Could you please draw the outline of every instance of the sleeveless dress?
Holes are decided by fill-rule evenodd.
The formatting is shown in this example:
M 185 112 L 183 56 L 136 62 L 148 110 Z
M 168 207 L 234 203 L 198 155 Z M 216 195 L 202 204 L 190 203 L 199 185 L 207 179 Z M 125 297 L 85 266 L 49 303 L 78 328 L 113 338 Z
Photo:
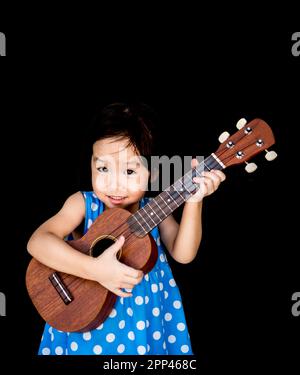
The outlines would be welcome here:
M 164 248 L 160 240 L 158 226 L 152 230 L 151 234 L 156 242 L 158 250 L 158 258 L 154 267 L 149 273 L 145 274 L 141 282 L 132 289 L 132 297 L 123 298 L 118 296 L 115 305 L 108 318 L 96 329 L 83 333 L 59 331 L 46 323 L 38 353 L 40 355 L 144 355 L 193 355 L 192 349 L 180 293 L 173 276 L 166 257 Z M 86 212 L 84 233 L 88 230 L 92 223 L 104 211 L 104 205 L 93 192 L 83 192 L 86 204 Z M 149 198 L 143 198 L 140 202 L 140 208 L 147 203 Z

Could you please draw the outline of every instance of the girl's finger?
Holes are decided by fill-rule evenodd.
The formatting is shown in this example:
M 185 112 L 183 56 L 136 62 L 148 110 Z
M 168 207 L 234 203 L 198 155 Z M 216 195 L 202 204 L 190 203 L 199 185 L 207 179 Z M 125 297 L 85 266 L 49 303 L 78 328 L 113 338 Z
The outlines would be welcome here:
M 218 175 L 218 174 L 211 171 L 212 172 L 203 172 L 203 176 L 209 179 L 213 182 L 214 190 L 216 190 L 221 182 L 222 182 L 221 176 Z
M 121 268 L 122 266 L 122 270 L 124 273 L 124 275 L 137 279 L 138 279 L 143 276 L 143 272 L 139 270 L 135 269 L 120 262 L 119 261 Z
M 124 278 L 122 278 L 122 281 L 126 283 L 128 283 L 132 285 L 136 285 L 140 283 L 143 277 L 144 276 L 138 277 L 140 278 L 135 278 L 128 276 L 124 275 Z
M 217 170 L 211 170 L 212 173 L 217 175 L 221 180 L 222 181 L 224 181 L 226 179 L 226 175 L 221 171 Z
M 193 158 L 191 162 L 191 168 L 194 168 L 198 166 L 199 164 L 198 160 L 195 158 Z
M 131 289 L 135 286 L 135 285 L 131 283 L 121 282 L 119 286 L 120 288 Z
M 133 296 L 132 295 L 132 293 L 125 292 L 122 290 L 118 288 L 117 288 L 113 290 L 113 293 L 119 296 L 120 297 L 121 297 L 125 298 Z

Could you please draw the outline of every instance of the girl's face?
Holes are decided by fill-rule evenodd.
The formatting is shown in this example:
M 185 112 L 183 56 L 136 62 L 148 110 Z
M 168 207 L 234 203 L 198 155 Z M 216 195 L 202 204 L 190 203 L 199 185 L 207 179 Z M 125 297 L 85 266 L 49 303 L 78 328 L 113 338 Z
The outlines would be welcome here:
M 98 198 L 105 204 L 106 208 L 121 207 L 133 212 L 137 210 L 139 205 L 139 201 L 143 196 L 147 188 L 149 176 L 149 171 L 143 164 L 139 156 L 132 146 L 128 146 L 128 138 L 122 139 L 112 137 L 95 142 L 93 146 L 93 153 L 91 162 L 92 174 L 92 181 L 93 189 Z

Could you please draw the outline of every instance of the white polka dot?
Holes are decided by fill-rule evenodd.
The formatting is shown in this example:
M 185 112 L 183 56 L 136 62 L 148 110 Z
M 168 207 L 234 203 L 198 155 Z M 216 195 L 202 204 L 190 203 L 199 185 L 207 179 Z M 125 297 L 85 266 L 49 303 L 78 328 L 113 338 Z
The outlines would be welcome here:
M 124 298 L 122 296 L 120 299 L 120 303 L 123 304 L 124 302 Z
M 160 260 L 161 262 L 165 262 L 165 258 L 164 254 L 161 254 L 160 256 Z
M 161 245 L 160 238 L 161 237 L 157 237 L 156 242 L 159 247 Z
M 55 353 L 58 355 L 62 355 L 63 353 L 63 348 L 60 346 L 59 346 L 55 348 Z
M 170 313 L 166 313 L 164 317 L 164 318 L 166 321 L 170 321 L 172 318 L 172 314 Z
M 91 210 L 94 211 L 96 211 L 98 209 L 98 205 L 96 203 L 92 202 L 91 206 Z
M 103 326 L 103 322 L 101 325 L 96 328 L 98 330 L 102 330 Z
M 175 287 L 176 285 L 176 283 L 174 279 L 173 278 L 169 280 L 169 283 L 171 287 Z
M 177 338 L 173 335 L 170 335 L 168 338 L 168 342 L 171 343 L 175 343 L 176 339 Z
M 158 291 L 158 285 L 156 284 L 152 284 L 151 287 L 152 292 L 155 293 Z
M 189 346 L 187 345 L 182 345 L 181 348 L 181 352 L 186 353 L 189 351 Z
M 164 275 L 164 271 L 163 270 L 160 271 L 161 273 L 162 278 Z
M 42 349 L 42 354 L 45 355 L 50 355 L 50 349 L 47 347 L 46 347 Z
M 102 353 L 102 347 L 99 345 L 95 345 L 93 349 L 93 352 L 98 355 Z
M 174 308 L 179 309 L 181 308 L 181 302 L 179 300 L 175 300 L 173 303 Z
M 146 281 L 149 281 L 149 276 L 150 275 L 146 274 L 145 273 L 144 278 Z
M 138 321 L 136 325 L 137 327 L 137 329 L 142 330 L 145 328 L 145 322 L 143 321 Z
M 128 332 L 128 338 L 133 341 L 135 339 L 135 335 L 133 331 L 129 331 L 131 332 Z
M 124 290 L 125 291 L 129 293 L 133 292 L 132 291 L 132 288 L 123 288 Z
M 177 325 L 177 329 L 180 331 L 184 331 L 185 329 L 185 324 L 183 323 L 178 323 Z
M 138 353 L 138 354 L 142 355 L 146 353 L 146 348 L 144 346 L 140 345 L 140 347 L 139 345 L 137 349 Z
M 41 341 L 43 341 L 44 337 L 44 335 L 42 335 Z
M 91 340 L 91 336 L 92 337 L 90 332 L 86 332 L 84 333 L 83 334 L 83 338 L 86 342 L 87 341 Z
M 138 305 L 142 305 L 144 301 L 142 296 L 137 296 L 135 299 L 135 303 Z
M 117 314 L 117 313 L 116 309 L 112 309 L 112 310 L 109 316 L 110 318 L 114 318 Z
M 167 299 L 168 297 L 168 292 L 166 291 L 164 291 L 164 298 Z
M 165 351 L 166 347 L 166 342 L 164 340 L 163 344 L 163 348 Z
M 118 353 L 123 353 L 125 349 L 125 348 L 124 344 L 119 344 L 121 345 L 118 345 L 117 349 Z
M 148 328 L 150 325 L 149 320 L 146 320 L 146 327 Z
M 130 307 L 128 308 L 127 309 L 127 313 L 129 316 L 133 316 L 133 311 Z
M 55 338 L 54 334 L 52 332 L 51 334 L 51 341 L 53 342 Z
M 90 228 L 93 223 L 94 222 L 90 219 L 88 219 L 88 222 L 87 227 Z
M 159 340 L 161 336 L 161 335 L 160 331 L 156 331 L 153 333 L 153 337 L 155 340 Z
M 92 195 L 94 198 L 98 198 L 97 197 L 95 193 L 92 193 Z
M 151 345 L 147 344 L 147 352 L 150 352 L 150 346 Z
M 119 328 L 122 329 L 125 327 L 125 320 L 121 320 L 119 323 Z
M 152 314 L 157 317 L 158 316 L 160 315 L 160 309 L 156 307 L 157 308 L 153 308 L 152 310 Z
M 160 291 L 164 290 L 163 289 L 163 283 L 161 282 L 160 281 L 159 286 Z
M 70 343 L 72 344 L 70 346 L 72 351 L 77 351 L 78 347 L 78 344 L 74 341 Z
M 114 341 L 115 339 L 115 335 L 113 333 L 109 333 L 108 335 L 107 333 L 106 340 L 106 341 L 110 343 Z
M 51 327 L 49 327 L 48 331 L 51 335 L 52 334 L 53 328 Z
M 149 300 L 149 297 L 147 296 L 145 296 L 145 304 L 148 304 Z

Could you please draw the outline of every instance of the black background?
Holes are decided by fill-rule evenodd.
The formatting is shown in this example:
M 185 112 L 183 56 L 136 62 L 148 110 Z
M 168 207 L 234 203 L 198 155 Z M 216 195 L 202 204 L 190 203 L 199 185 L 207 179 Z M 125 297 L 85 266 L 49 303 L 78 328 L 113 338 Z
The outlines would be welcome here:
M 68 195 L 87 186 L 82 174 L 80 151 L 81 140 L 96 108 L 113 102 L 131 100 L 143 101 L 155 108 L 161 119 L 160 150 L 165 155 L 207 155 L 218 148 L 217 136 L 225 130 L 235 132 L 235 123 L 241 116 L 250 120 L 258 116 L 268 122 L 274 131 L 278 158 L 270 164 L 261 154 L 254 159 L 260 168 L 252 175 L 248 175 L 241 166 L 226 170 L 227 179 L 216 194 L 205 199 L 203 216 L 204 236 L 197 258 L 189 265 L 181 265 L 169 260 L 181 291 L 193 346 L 200 367 L 211 369 L 219 365 L 223 370 L 275 368 L 281 364 L 288 368 L 295 366 L 299 355 L 299 319 L 291 316 L 292 294 L 300 291 L 299 272 L 297 189 L 298 160 L 300 59 L 291 55 L 291 31 L 234 30 L 230 31 L 200 31 L 192 22 L 187 29 L 178 23 L 158 31 L 153 25 L 150 29 L 141 20 L 136 27 L 116 22 L 104 28 L 52 31 L 40 29 L 21 33 L 2 30 L 7 35 L 7 59 L 1 59 L 1 81 L 2 241 L 0 290 L 7 296 L 7 316 L 0 318 L 1 340 L 1 357 L 6 358 L 11 354 L 21 359 L 25 367 L 47 368 L 47 360 L 35 358 L 44 324 L 32 306 L 25 289 L 24 277 L 30 257 L 26 251 L 26 243 L 35 228 L 59 209 Z M 71 366 L 72 361 L 60 361 L 60 366 Z M 87 364 L 93 360 L 84 358 L 82 363 Z

